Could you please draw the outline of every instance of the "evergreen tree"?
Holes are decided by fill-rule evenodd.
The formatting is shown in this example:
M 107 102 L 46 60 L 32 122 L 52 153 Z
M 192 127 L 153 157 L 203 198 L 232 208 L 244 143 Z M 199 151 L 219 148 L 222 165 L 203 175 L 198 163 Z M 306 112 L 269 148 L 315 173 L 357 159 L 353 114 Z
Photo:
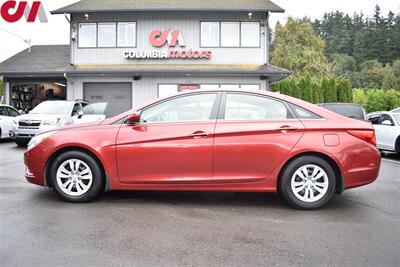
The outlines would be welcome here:
M 352 89 L 350 81 L 346 79 L 340 79 L 337 85 L 337 101 L 340 102 L 347 103 L 351 103 L 353 99 L 352 94 Z
M 337 96 L 336 79 L 333 77 L 329 78 L 324 78 L 322 82 L 323 86 L 324 94 L 324 102 L 327 103 L 333 103 L 337 102 Z

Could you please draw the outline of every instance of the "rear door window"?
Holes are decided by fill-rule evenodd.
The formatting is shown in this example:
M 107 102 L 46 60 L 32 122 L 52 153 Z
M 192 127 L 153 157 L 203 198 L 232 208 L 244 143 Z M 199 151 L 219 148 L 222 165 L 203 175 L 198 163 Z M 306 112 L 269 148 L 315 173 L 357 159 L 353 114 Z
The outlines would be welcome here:
M 292 117 L 292 115 L 287 108 L 287 107 L 283 102 L 266 97 L 246 94 L 242 94 L 228 93 L 226 96 L 225 108 L 224 113 L 224 119 L 232 121 L 243 120 L 285 120 Z

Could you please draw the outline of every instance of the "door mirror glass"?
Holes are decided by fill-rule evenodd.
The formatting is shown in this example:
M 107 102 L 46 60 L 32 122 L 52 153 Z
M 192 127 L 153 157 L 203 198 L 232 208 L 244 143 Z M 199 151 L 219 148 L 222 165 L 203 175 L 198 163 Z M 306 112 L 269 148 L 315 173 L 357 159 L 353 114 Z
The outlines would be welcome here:
M 125 122 L 130 125 L 136 124 L 140 122 L 140 113 L 135 113 L 130 115 L 129 115 Z
M 388 126 L 392 126 L 393 125 L 391 121 L 389 120 L 385 120 L 380 124 Z

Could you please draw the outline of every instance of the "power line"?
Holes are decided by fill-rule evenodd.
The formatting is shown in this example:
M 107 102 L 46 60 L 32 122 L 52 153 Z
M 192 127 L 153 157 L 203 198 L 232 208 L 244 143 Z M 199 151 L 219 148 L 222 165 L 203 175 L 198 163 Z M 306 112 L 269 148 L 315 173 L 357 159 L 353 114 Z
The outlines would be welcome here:
M 31 39 L 28 39 L 14 33 L 7 30 L 3 28 L 0 28 L 0 30 L 4 31 L 5 32 L 21 39 L 26 43 L 28 44 L 29 48 L 29 53 L 31 50 Z

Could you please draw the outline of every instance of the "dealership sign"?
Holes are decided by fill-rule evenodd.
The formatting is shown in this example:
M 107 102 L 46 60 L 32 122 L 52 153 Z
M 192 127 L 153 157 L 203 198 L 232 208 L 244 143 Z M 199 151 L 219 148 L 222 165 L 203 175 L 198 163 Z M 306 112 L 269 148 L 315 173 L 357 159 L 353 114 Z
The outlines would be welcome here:
M 185 49 L 186 44 L 182 33 L 180 30 L 176 30 L 172 31 L 170 30 L 162 31 L 158 29 L 151 32 L 149 36 L 149 41 L 151 45 L 157 48 L 163 47 L 167 44 L 170 49 L 161 51 L 159 50 L 132 50 L 123 52 L 123 56 L 127 59 L 212 59 L 212 51 L 208 50 Z M 178 44 L 181 49 L 174 49 Z
M 27 22 L 34 22 L 38 17 L 40 22 L 46 22 L 48 21 L 43 5 L 40 1 L 34 1 L 31 7 L 27 1 L 5 1 L 2 5 L 1 3 L 0 12 L 1 16 L 4 20 L 8 22 L 13 23 L 18 21 L 24 16 Z

